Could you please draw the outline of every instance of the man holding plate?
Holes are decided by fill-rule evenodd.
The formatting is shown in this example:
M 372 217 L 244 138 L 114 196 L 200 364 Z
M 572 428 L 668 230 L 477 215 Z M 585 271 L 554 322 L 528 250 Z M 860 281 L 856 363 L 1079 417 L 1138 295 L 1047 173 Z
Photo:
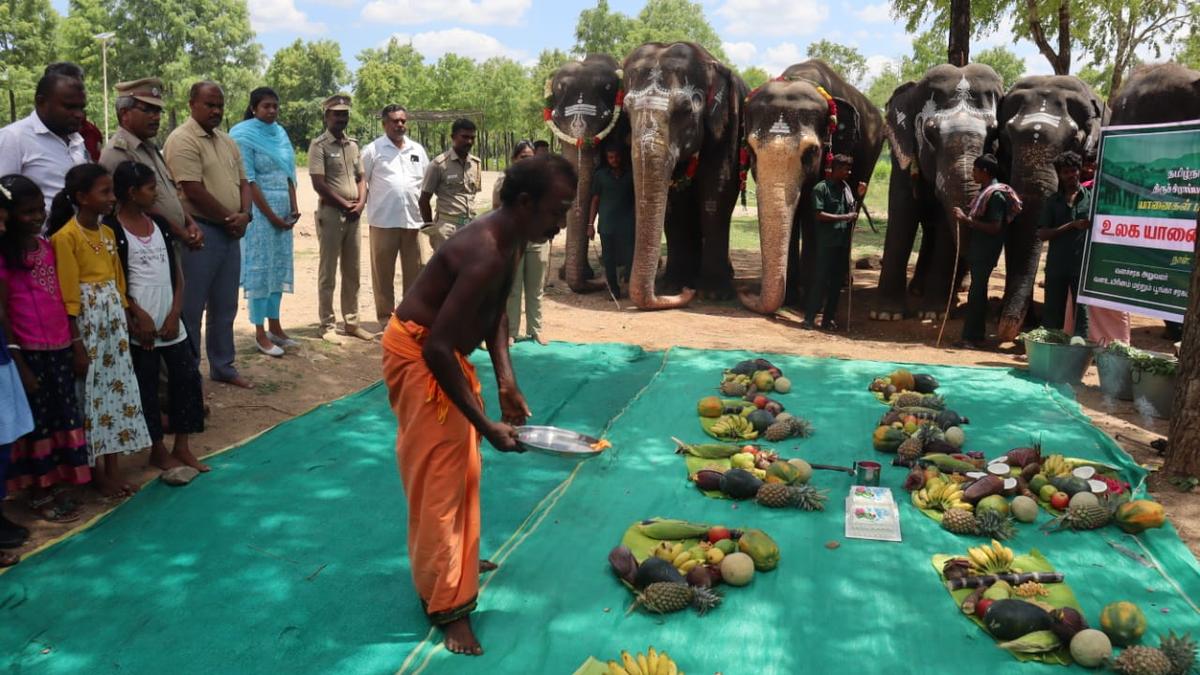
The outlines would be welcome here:
M 558 233 L 575 197 L 577 176 L 570 164 L 559 156 L 543 156 L 515 163 L 505 172 L 500 207 L 464 227 L 441 246 L 395 310 L 383 335 L 383 367 L 391 404 L 398 421 L 396 453 L 409 510 L 408 541 L 414 583 L 430 621 L 443 629 L 446 648 L 455 653 L 477 655 L 483 651 L 470 626 L 469 615 L 475 607 L 479 573 L 496 567 L 479 559 L 480 513 L 480 435 L 502 452 L 522 451 L 514 425 L 522 425 L 531 414 L 516 381 L 509 355 L 506 304 L 516 264 L 529 243 L 545 243 Z M 487 418 L 480 395 L 481 386 L 468 356 L 484 341 L 496 373 L 502 422 Z

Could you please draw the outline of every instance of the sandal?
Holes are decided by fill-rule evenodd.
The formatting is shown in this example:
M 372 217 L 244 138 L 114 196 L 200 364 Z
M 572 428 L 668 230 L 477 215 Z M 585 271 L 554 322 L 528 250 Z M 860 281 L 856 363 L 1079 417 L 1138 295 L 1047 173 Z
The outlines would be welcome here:
M 40 499 L 30 501 L 29 506 L 32 511 L 41 519 L 52 523 L 69 523 L 77 521 L 80 516 L 78 510 L 67 509 L 62 505 L 55 502 L 53 496 L 49 495 Z
M 0 568 L 4 568 L 13 566 L 19 563 L 21 559 L 19 555 L 5 552 L 0 552 Z

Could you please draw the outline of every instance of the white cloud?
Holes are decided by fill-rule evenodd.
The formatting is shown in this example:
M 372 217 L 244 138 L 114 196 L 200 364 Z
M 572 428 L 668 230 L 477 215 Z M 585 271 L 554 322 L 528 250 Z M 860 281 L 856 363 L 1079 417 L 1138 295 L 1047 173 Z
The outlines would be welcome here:
M 1014 26 L 1012 17 L 1009 15 L 1004 15 L 1000 20 L 997 30 L 975 41 L 971 46 L 972 51 L 982 51 L 990 48 L 1003 46 L 1011 49 L 1013 44 Z
M 716 10 L 716 15 L 726 20 L 724 30 L 733 35 L 744 36 L 788 36 L 814 33 L 826 19 L 829 13 L 827 3 L 822 0 L 725 0 Z
M 533 0 L 373 0 L 365 5 L 362 11 L 363 18 L 374 22 L 409 25 L 445 21 L 457 23 L 479 25 L 517 25 L 531 5 Z
M 882 55 L 873 55 L 866 58 L 867 67 L 867 71 L 863 79 L 864 85 L 868 84 L 881 74 L 887 68 L 893 66 L 898 66 L 898 61 L 894 58 Z
M 1049 75 L 1053 74 L 1053 69 L 1047 59 L 1041 53 L 1035 52 L 1023 57 L 1023 61 L 1025 66 L 1025 71 L 1024 75 Z
M 411 43 L 415 49 L 429 60 L 435 60 L 448 53 L 452 52 L 458 55 L 480 61 L 499 56 L 507 57 L 519 61 L 527 59 L 528 55 L 523 51 L 506 46 L 494 37 L 476 31 L 459 28 L 445 30 L 424 32 L 411 35 L 397 33 L 389 37 L 397 39 L 401 43 Z
M 254 30 L 261 33 L 276 31 L 285 31 L 302 34 L 318 34 L 326 31 L 326 24 L 311 21 L 305 13 L 296 7 L 294 0 L 257 0 L 249 3 L 250 21 Z
M 790 41 L 772 46 L 765 51 L 761 59 L 761 65 L 771 76 L 778 76 L 790 66 L 808 59 L 806 51 Z
M 757 48 L 752 42 L 722 42 L 722 48 L 733 64 L 743 68 L 752 65 L 757 55 Z
M 888 23 L 892 22 L 889 3 L 885 2 L 863 6 L 853 13 L 856 17 L 866 22 L 873 23 Z

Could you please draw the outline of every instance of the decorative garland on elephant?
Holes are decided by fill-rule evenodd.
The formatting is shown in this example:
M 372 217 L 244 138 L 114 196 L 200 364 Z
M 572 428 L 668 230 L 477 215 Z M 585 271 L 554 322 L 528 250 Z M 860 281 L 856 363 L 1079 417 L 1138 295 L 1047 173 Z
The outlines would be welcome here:
M 624 88 L 618 88 L 615 99 L 612 118 L 607 126 L 592 138 L 577 138 L 569 135 L 557 127 L 553 121 L 553 96 L 551 79 L 547 79 L 544 86 L 544 97 L 543 118 L 552 135 L 566 145 L 578 148 L 595 148 L 599 146 L 615 127 L 621 114 L 625 95 Z M 621 77 L 620 70 L 617 78 Z

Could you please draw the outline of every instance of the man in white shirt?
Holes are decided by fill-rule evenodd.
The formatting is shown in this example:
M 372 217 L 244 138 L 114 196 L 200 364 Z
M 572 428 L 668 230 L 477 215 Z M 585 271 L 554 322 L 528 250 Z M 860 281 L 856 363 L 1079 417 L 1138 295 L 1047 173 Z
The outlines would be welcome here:
M 395 305 L 394 282 L 396 259 L 400 258 L 403 290 L 406 294 L 432 254 L 432 249 L 425 235 L 420 232 L 423 221 L 418 205 L 421 183 L 429 161 L 426 151 L 421 145 L 406 136 L 407 112 L 402 106 L 391 104 L 382 109 L 381 117 L 385 135 L 378 138 L 364 149 L 361 160 L 367 188 L 367 205 L 372 281 L 377 319 L 381 326 L 386 326 Z
M 43 192 L 47 215 L 54 196 L 63 189 L 66 172 L 73 166 L 90 162 L 83 138 L 79 132 L 84 120 L 87 101 L 85 89 L 81 80 L 57 72 L 44 75 L 38 82 L 35 91 L 35 110 L 27 117 L 0 129 L 0 175 L 21 174 L 32 180 Z

